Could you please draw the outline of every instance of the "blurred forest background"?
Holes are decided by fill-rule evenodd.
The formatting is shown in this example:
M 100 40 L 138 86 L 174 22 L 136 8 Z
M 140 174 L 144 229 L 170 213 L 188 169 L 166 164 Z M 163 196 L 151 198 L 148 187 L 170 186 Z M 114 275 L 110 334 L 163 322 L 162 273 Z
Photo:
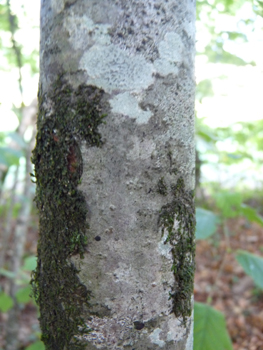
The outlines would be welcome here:
M 196 73 L 196 165 L 197 245 L 196 256 L 194 350 L 263 350 L 263 217 L 263 178 L 262 173 L 263 151 L 263 0 L 197 0 Z M 35 188 L 30 176 L 33 171 L 30 159 L 35 140 L 36 129 L 39 41 L 39 1 L 23 0 L 0 0 L 0 350 L 44 350 L 38 323 L 38 309 L 30 295 L 30 273 L 35 268 L 38 233 L 38 218 L 33 199 Z

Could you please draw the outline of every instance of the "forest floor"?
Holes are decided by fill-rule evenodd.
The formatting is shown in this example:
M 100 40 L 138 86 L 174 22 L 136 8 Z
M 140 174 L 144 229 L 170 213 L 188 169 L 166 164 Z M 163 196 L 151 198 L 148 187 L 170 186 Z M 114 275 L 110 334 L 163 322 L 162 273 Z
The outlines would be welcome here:
M 239 249 L 245 250 L 262 256 L 263 248 L 263 228 L 255 223 L 248 223 L 244 218 L 227 220 L 225 228 L 229 233 L 227 239 L 223 233 L 223 228 L 219 228 L 219 232 L 214 235 L 208 240 L 203 240 L 197 241 L 196 252 L 196 265 L 195 286 L 194 293 L 196 301 L 205 303 L 210 300 L 213 307 L 225 315 L 227 327 L 229 333 L 232 340 L 234 350 L 263 350 L 263 292 L 256 288 L 251 278 L 245 274 L 242 268 L 235 259 L 235 251 Z
M 263 249 L 263 228 L 256 224 L 252 223 L 248 223 L 244 218 L 227 220 L 225 228 L 229 232 L 228 239 L 223 233 L 223 228 L 219 227 L 218 232 L 207 240 L 197 241 L 196 252 L 196 264 L 195 287 L 194 293 L 196 301 L 205 303 L 210 299 L 211 305 L 225 315 L 228 330 L 233 343 L 233 350 L 263 350 L 263 293 L 256 289 L 251 278 L 245 274 L 243 270 L 236 260 L 234 254 L 237 249 L 243 249 L 255 254 L 262 255 Z M 39 329 L 37 318 L 37 310 L 31 301 L 29 303 L 21 305 L 20 311 L 19 324 L 19 334 L 20 348 L 17 350 L 22 350 L 36 340 Z M 37 235 L 37 230 L 36 223 L 29 229 L 26 246 L 26 254 L 31 255 L 36 255 Z M 0 350 L 4 348 L 4 337 L 6 329 L 7 314 L 2 313 L 0 316 Z M 6 290 L 5 283 L 8 283 L 7 279 L 3 277 L 0 279 L 2 290 Z M 12 254 L 12 247 L 10 247 L 10 254 Z

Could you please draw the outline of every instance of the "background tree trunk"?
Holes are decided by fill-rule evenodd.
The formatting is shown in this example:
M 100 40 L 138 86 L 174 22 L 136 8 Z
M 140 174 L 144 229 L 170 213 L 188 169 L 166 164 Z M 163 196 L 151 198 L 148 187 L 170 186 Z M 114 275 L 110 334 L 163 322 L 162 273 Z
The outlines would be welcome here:
M 40 237 L 38 249 L 38 265 L 32 280 L 35 296 L 40 307 L 42 336 L 47 349 L 139 349 L 192 349 L 192 301 L 194 266 L 194 210 L 193 201 L 195 156 L 194 137 L 194 35 L 195 3 L 191 0 L 142 1 L 42 0 L 41 19 L 41 47 L 38 130 L 37 144 L 33 154 L 37 184 L 36 200 L 40 214 Z

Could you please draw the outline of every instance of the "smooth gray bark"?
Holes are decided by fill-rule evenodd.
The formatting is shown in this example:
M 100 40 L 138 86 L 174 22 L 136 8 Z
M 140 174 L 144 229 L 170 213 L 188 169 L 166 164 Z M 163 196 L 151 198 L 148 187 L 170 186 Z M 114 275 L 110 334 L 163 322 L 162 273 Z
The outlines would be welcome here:
M 89 147 L 83 142 L 81 149 L 84 167 L 80 189 L 84 192 L 89 210 L 89 223 L 87 252 L 82 261 L 77 255 L 71 258 L 80 269 L 80 279 L 92 293 L 90 313 L 86 324 L 94 330 L 85 337 L 88 349 L 134 349 L 138 350 L 155 349 L 192 350 L 192 317 L 186 317 L 186 323 L 172 312 L 173 305 L 168 293 L 175 289 L 175 276 L 171 270 L 174 260 L 170 242 L 166 242 L 167 230 L 163 233 L 159 223 L 161 209 L 174 199 L 170 189 L 180 177 L 184 180 L 185 192 L 194 191 L 194 167 L 195 159 L 194 136 L 194 86 L 195 2 L 191 0 L 167 0 L 163 1 L 145 0 L 130 1 L 124 0 L 42 0 L 41 23 L 40 82 L 43 94 L 49 91 L 57 76 L 63 71 L 69 83 L 75 88 L 80 84 L 92 85 L 103 89 L 109 106 L 104 124 L 99 127 L 103 142 L 102 147 Z M 157 190 L 160 182 L 165 184 L 165 191 Z

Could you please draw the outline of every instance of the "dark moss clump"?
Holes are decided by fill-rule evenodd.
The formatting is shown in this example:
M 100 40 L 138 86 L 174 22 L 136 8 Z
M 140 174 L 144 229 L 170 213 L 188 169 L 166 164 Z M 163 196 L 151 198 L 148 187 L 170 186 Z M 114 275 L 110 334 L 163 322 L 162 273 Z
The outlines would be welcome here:
M 167 185 L 166 184 L 163 177 L 158 181 L 157 186 L 157 192 L 161 194 L 162 195 L 166 196 L 168 193 Z
M 173 300 L 173 311 L 177 317 L 182 317 L 185 324 L 186 320 L 186 317 L 191 315 L 192 310 L 191 299 L 193 293 L 193 289 L 195 265 L 194 259 L 195 253 L 195 213 L 193 197 L 192 193 L 185 190 L 184 182 L 182 178 L 179 178 L 176 185 L 171 186 L 171 191 L 174 198 L 172 202 L 162 207 L 159 222 L 162 228 L 162 232 L 167 229 L 168 235 L 166 241 L 172 245 L 172 252 L 174 262 L 172 268 L 175 278 L 175 286 L 174 291 L 170 293 L 170 296 Z M 176 227 L 174 227 L 175 221 L 177 222 Z
M 78 269 L 70 262 L 70 257 L 74 254 L 79 254 L 82 258 L 87 242 L 87 238 L 85 234 L 88 224 L 86 220 L 87 214 L 87 208 L 84 196 L 77 188 L 82 174 L 82 159 L 78 141 L 85 140 L 89 146 L 99 146 L 101 142 L 101 137 L 98 131 L 98 126 L 103 120 L 100 106 L 104 92 L 96 87 L 81 85 L 75 90 L 60 76 L 54 85 L 52 91 L 47 95 L 43 95 L 40 88 L 39 99 L 38 131 L 36 139 L 36 146 L 33 152 L 32 161 L 35 167 L 35 175 L 37 187 L 35 200 L 39 213 L 39 222 L 38 265 L 32 276 L 31 282 L 35 299 L 40 308 L 40 324 L 42 332 L 42 338 L 47 350 L 67 350 L 84 349 L 84 345 L 75 337 L 88 331 L 83 318 L 83 310 L 88 307 L 91 294 L 81 282 L 78 277 Z

